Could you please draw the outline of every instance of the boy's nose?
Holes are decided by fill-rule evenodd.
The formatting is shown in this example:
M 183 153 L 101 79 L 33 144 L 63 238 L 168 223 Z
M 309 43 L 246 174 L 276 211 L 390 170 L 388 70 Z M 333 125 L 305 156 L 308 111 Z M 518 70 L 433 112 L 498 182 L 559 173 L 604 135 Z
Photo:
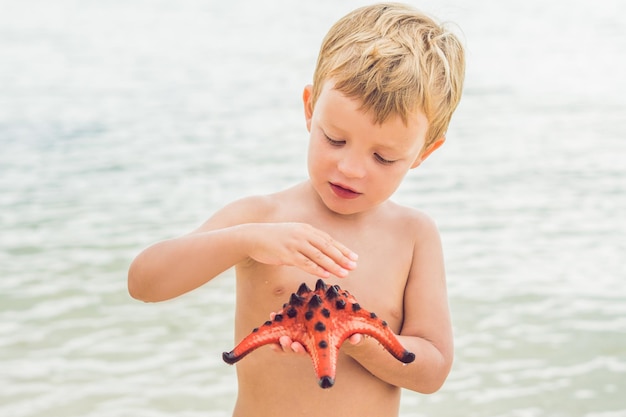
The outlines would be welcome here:
M 355 155 L 346 155 L 338 162 L 338 168 L 340 172 L 348 178 L 361 178 L 365 176 L 366 169 L 365 166 L 365 161 L 361 158 Z

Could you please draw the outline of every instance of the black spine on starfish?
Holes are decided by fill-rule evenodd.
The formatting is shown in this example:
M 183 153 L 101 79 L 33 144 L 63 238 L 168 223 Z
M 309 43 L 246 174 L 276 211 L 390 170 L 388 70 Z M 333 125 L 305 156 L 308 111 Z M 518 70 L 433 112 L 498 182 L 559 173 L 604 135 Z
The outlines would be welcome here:
M 288 304 L 295 307 L 303 305 L 305 298 L 300 295 L 293 293 L 292 294 Z
M 336 287 L 337 286 L 330 286 L 327 291 L 326 290 L 325 296 L 327 300 L 332 300 L 338 297 L 339 295 L 339 293 Z
M 323 280 L 319 279 L 318 279 L 316 283 L 315 290 L 316 292 L 321 290 L 324 291 L 327 289 L 327 285 L 326 284 Z
M 301 296 L 307 294 L 311 292 L 311 289 L 303 282 L 299 287 L 297 291 L 297 295 Z
M 308 304 L 308 307 L 313 309 L 319 307 L 323 302 L 322 298 L 318 295 L 316 294 L 312 296 Z

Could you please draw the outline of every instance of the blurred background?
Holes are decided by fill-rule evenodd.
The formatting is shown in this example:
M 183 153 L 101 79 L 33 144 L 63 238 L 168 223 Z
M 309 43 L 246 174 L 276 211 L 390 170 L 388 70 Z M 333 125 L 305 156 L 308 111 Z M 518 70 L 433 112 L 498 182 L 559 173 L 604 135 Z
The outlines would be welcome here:
M 227 202 L 251 194 L 274 192 L 306 178 L 306 132 L 300 99 L 303 86 L 310 82 L 320 42 L 332 23 L 364 1 L 291 1 L 135 0 L 0 0 L 0 415 L 15 417 L 161 417 L 230 416 L 236 393 L 235 369 L 221 362 L 221 352 L 233 346 L 234 283 L 232 270 L 196 291 L 162 304 L 144 304 L 131 299 L 126 290 L 126 272 L 133 257 L 150 243 L 189 232 Z M 393 199 L 428 212 L 439 224 L 444 244 L 457 349 L 455 363 L 446 385 L 432 396 L 403 392 L 401 416 L 528 417 L 626 417 L 626 145 L 626 4 L 617 0 L 579 1 L 509 0 L 426 0 L 409 2 L 441 20 L 451 22 L 466 44 L 468 65 L 464 97 L 450 127 L 447 144 L 407 177 Z

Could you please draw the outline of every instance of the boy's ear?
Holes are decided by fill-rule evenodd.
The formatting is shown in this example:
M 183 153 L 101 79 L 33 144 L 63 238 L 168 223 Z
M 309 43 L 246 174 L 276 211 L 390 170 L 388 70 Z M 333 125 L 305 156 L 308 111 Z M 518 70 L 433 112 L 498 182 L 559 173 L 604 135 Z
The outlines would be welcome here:
M 312 90 L 313 86 L 309 84 L 305 86 L 302 98 L 303 98 L 304 110 L 306 125 L 308 131 L 310 132 L 311 128 L 311 122 L 313 111 L 312 100 Z
M 426 158 L 442 145 L 445 141 L 445 136 L 442 136 L 426 147 L 420 154 L 411 167 L 411 169 L 415 168 L 421 164 Z

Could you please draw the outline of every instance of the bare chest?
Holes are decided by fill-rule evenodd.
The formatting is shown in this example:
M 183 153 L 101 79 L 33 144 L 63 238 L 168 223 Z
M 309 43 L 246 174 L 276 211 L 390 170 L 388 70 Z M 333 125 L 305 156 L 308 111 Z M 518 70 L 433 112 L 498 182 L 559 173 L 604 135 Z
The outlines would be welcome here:
M 360 253 L 358 265 L 346 278 L 328 277 L 323 280 L 330 285 L 338 285 L 352 294 L 364 308 L 386 320 L 395 332 L 399 332 L 402 321 L 404 291 L 411 263 L 398 253 L 369 251 L 370 256 L 363 257 Z M 295 267 L 256 264 L 243 268 L 237 268 L 237 284 L 238 314 L 246 331 L 268 319 L 270 312 L 278 312 L 303 282 L 312 288 L 319 277 L 307 273 Z

